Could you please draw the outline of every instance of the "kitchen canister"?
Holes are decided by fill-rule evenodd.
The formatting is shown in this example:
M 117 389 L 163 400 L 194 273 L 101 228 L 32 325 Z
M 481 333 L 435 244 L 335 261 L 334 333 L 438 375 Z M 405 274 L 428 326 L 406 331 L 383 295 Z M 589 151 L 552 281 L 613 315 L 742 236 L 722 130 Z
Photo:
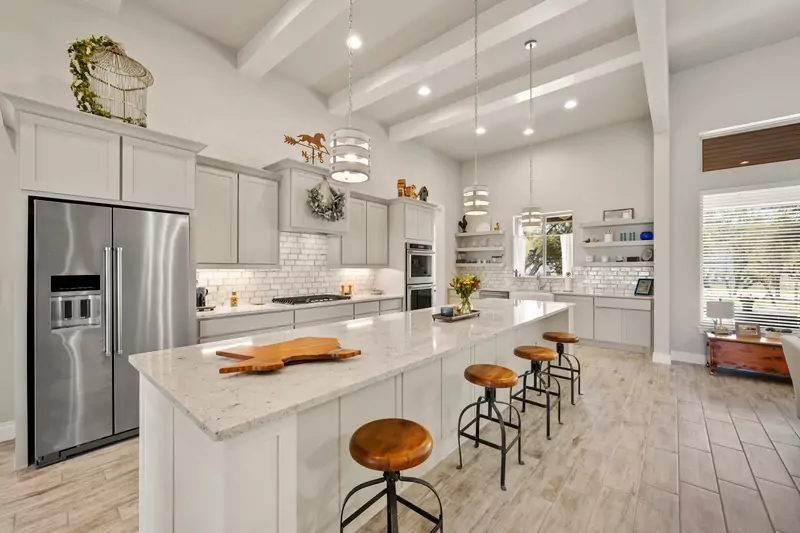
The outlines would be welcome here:
M 595 260 L 595 259 L 594 255 L 586 255 L 585 258 L 585 262 L 590 263 L 594 262 Z
M 609 256 L 605 255 L 604 255 L 602 256 L 601 257 L 601 262 L 605 263 L 609 262 Z
M 611 231 L 609 231 L 604 234 L 604 242 L 613 242 L 614 239 L 613 234 Z

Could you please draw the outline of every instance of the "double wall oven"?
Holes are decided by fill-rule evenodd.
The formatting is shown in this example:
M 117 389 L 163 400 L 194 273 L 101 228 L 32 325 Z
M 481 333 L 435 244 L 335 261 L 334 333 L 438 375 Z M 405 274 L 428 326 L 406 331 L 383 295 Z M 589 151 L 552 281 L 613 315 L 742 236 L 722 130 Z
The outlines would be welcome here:
M 435 289 L 434 278 L 434 254 L 433 245 L 413 243 L 406 243 L 406 307 L 408 311 L 433 307 Z

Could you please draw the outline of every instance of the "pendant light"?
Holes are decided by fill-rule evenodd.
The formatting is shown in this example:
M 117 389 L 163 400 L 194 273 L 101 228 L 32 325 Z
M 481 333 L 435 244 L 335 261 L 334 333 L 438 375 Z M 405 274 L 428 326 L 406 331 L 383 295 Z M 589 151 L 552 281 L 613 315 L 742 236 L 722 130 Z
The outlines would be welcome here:
M 349 0 L 349 7 L 348 56 L 348 127 L 334 130 L 331 135 L 330 177 L 336 181 L 348 183 L 359 183 L 369 180 L 371 167 L 370 160 L 370 150 L 371 140 L 369 135 L 363 131 L 352 127 L 352 113 L 353 109 L 352 95 L 353 48 L 350 44 L 353 36 L 353 0 Z
M 463 203 L 465 215 L 485 215 L 488 213 L 489 197 L 489 190 L 487 186 L 478 184 L 478 131 L 479 127 L 478 122 L 478 104 L 479 84 L 478 61 L 478 1 L 474 0 L 474 128 L 473 132 L 474 138 L 474 181 L 473 185 L 465 187 L 463 191 Z
M 533 203 L 533 140 L 531 140 L 529 147 L 529 199 L 530 203 L 528 207 L 523 208 L 520 218 L 520 222 L 523 229 L 528 228 L 541 227 L 542 217 L 541 208 L 532 205 Z M 529 40 L 524 44 L 529 53 L 529 118 L 528 127 L 525 133 L 530 131 L 532 136 L 534 129 L 533 102 L 533 85 L 532 74 L 533 64 L 532 60 L 533 54 L 533 50 L 537 45 L 537 41 L 533 40 Z

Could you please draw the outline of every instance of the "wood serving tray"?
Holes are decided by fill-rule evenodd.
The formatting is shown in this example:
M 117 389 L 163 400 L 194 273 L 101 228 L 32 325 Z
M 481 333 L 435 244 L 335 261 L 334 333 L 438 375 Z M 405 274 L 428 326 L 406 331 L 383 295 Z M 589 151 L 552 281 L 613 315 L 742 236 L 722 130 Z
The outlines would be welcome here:
M 480 310 L 474 310 L 469 313 L 451 316 L 445 316 L 439 313 L 431 315 L 434 321 L 452 322 L 456 322 L 458 321 L 476 317 L 480 315 Z
M 361 350 L 345 349 L 341 348 L 337 338 L 328 338 L 304 337 L 284 342 L 262 346 L 238 346 L 219 350 L 215 354 L 240 360 L 241 362 L 218 369 L 220 374 L 242 372 L 264 372 L 277 370 L 282 368 L 289 363 L 296 363 L 331 360 L 345 359 L 361 355 Z

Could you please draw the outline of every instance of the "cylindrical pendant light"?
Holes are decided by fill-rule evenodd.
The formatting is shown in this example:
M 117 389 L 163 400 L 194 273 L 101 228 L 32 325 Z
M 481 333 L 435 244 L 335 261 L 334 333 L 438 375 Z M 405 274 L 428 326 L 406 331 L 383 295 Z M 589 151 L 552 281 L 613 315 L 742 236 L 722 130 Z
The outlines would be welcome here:
M 526 228 L 541 227 L 542 219 L 542 215 L 541 208 L 533 205 L 533 141 L 531 140 L 529 148 L 529 195 L 530 205 L 522 210 L 520 217 L 520 222 L 523 229 Z M 533 97 L 532 62 L 533 49 L 537 46 L 537 41 L 533 40 L 529 40 L 524 44 L 529 53 L 529 121 L 528 130 L 534 132 Z
M 348 44 L 348 128 L 341 128 L 332 132 L 330 143 L 331 150 L 330 165 L 330 176 L 333 180 L 348 183 L 359 183 L 369 180 L 371 168 L 370 160 L 371 138 L 367 133 L 352 127 L 352 82 L 353 60 L 353 47 Z M 350 43 L 353 35 L 353 0 L 349 1 L 349 27 L 347 43 Z
M 479 71 L 478 70 L 478 1 L 474 0 L 474 127 L 473 131 L 474 139 L 474 179 L 473 184 L 464 188 L 463 193 L 464 215 L 484 215 L 488 214 L 489 199 L 489 190 L 487 186 L 478 184 L 478 120 Z

